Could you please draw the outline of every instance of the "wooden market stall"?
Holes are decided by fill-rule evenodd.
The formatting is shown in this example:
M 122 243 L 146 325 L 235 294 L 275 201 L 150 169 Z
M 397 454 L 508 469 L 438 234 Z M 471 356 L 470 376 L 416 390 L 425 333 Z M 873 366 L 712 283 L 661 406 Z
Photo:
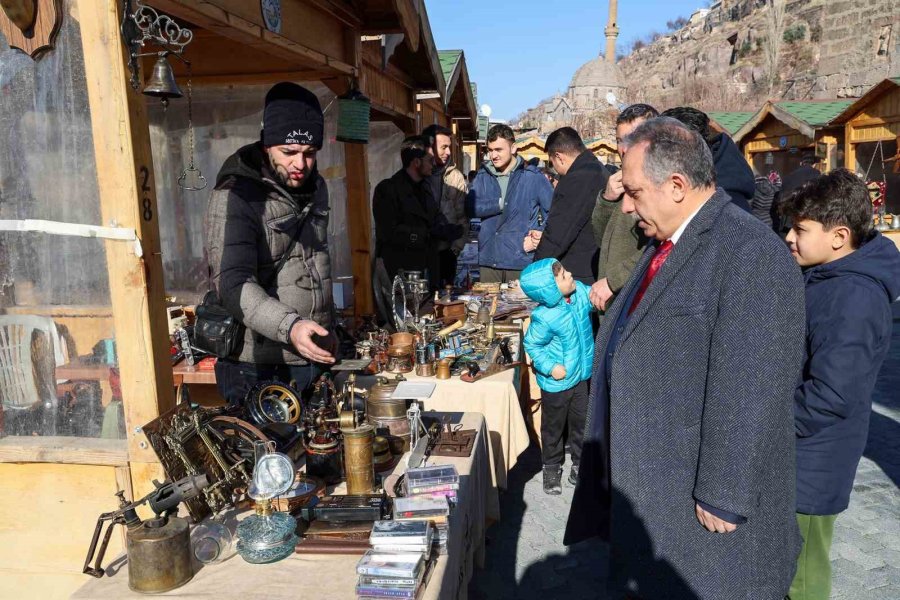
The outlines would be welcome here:
M 730 136 L 734 137 L 741 128 L 749 121 L 753 118 L 755 113 L 751 111 L 739 111 L 735 112 L 709 112 L 710 125 L 715 131 L 727 133 Z
M 851 104 L 852 100 L 833 100 L 829 101 L 794 101 L 768 102 L 734 134 L 733 138 L 756 173 L 767 174 L 773 169 L 783 176 L 799 167 L 801 158 L 807 154 L 813 154 L 821 160 L 820 169 L 829 170 L 843 166 L 843 129 L 829 124 L 837 115 Z
M 589 151 L 591 151 L 599 161 L 605 164 L 618 164 L 620 160 L 615 143 L 599 138 L 592 138 L 584 141 L 585 145 Z
M 536 158 L 544 165 L 548 165 L 548 156 L 545 150 L 545 139 L 533 134 L 516 138 L 516 146 L 518 155 L 527 161 Z
M 885 205 L 887 214 L 900 214 L 900 143 L 900 76 L 884 80 L 874 86 L 833 120 L 833 125 L 845 127 L 846 167 L 869 181 L 882 182 L 885 188 Z M 900 231 L 885 232 L 900 245 Z
M 170 173 L 154 163 L 150 117 L 172 121 L 178 112 L 162 110 L 157 101 L 140 94 L 158 56 L 131 59 L 132 53 L 157 51 L 152 48 L 129 47 L 121 32 L 123 20 L 144 7 L 169 16 L 176 29 L 193 32 L 177 54 L 190 63 L 167 57 L 183 93 L 201 95 L 204 86 L 225 86 L 225 91 L 284 80 L 320 83 L 339 95 L 356 88 L 371 98 L 376 113 L 414 125 L 416 90 L 441 89 L 419 50 L 423 37 L 424 8 L 420 0 L 370 0 L 351 4 L 326 0 L 281 0 L 280 11 L 262 10 L 260 3 L 237 0 L 37 0 L 32 20 L 0 11 L 0 84 L 5 96 L 0 112 L 4 139 L 0 146 L 0 282 L 0 358 L 3 428 L 0 443 L 0 475 L 5 483 L 0 494 L 6 525 L 0 533 L 0 597 L 65 597 L 85 581 L 80 567 L 98 514 L 116 508 L 115 492 L 121 488 L 129 498 L 143 497 L 164 474 L 140 427 L 175 405 L 169 335 L 159 193 Z M 346 184 L 346 207 L 356 311 L 371 312 L 371 219 L 366 145 L 347 144 L 334 168 Z M 391 62 L 409 65 L 404 71 L 365 61 L 362 36 L 403 35 Z M 84 396 L 83 380 L 102 381 L 102 393 Z M 115 535 L 108 556 L 121 550 L 121 536 Z M 229 133 L 210 131 L 207 140 L 216 140 Z
M 543 165 L 548 165 L 549 161 L 545 146 L 547 137 L 541 137 L 532 133 L 516 138 L 517 153 L 526 160 L 537 158 Z M 597 159 L 605 164 L 617 164 L 619 159 L 615 144 L 600 138 L 592 138 L 583 141 L 586 147 Z

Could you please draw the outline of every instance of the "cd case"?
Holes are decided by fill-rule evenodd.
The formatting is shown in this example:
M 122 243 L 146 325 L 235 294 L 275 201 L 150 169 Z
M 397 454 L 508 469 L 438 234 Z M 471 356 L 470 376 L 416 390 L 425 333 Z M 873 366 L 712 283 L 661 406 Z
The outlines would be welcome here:
M 417 579 L 424 563 L 422 552 L 394 552 L 370 550 L 357 562 L 357 572 L 360 575 Z
M 396 498 L 394 502 L 394 519 L 445 516 L 449 514 L 449 505 L 446 497 L 435 498 L 421 497 L 410 497 L 406 498 Z
M 415 488 L 446 484 L 454 484 L 459 482 L 459 476 L 455 465 L 433 465 L 433 466 L 414 468 L 406 471 L 406 483 L 409 489 Z
M 370 537 L 371 543 L 381 542 L 395 544 L 402 544 L 406 543 L 413 544 L 426 543 L 430 537 L 430 525 L 426 522 L 406 522 L 387 520 L 377 521 L 373 524 Z

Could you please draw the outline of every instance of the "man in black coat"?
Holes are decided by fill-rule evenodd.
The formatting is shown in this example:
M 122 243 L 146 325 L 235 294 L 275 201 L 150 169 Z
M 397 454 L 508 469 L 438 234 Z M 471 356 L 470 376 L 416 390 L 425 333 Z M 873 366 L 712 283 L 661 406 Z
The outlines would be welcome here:
M 783 237 L 787 235 L 792 226 L 791 220 L 789 216 L 781 214 L 781 206 L 793 192 L 804 186 L 804 185 L 821 177 L 822 173 L 813 166 L 819 161 L 814 155 L 808 154 L 801 159 L 799 167 L 785 176 L 782 181 L 782 185 L 773 202 L 773 212 L 775 216 L 773 220 L 773 229 Z
M 699 134 L 706 142 L 712 154 L 715 170 L 717 186 L 722 188 L 736 205 L 746 211 L 751 213 L 751 202 L 756 190 L 753 172 L 746 160 L 732 139 L 726 133 L 717 133 L 710 129 L 709 116 L 693 107 L 676 107 L 665 111 L 661 115 L 676 119 Z
M 596 254 L 598 250 L 591 225 L 591 217 L 598 195 L 606 186 L 608 175 L 605 169 L 584 145 L 577 131 L 570 127 L 563 127 L 551 133 L 546 142 L 546 150 L 551 164 L 561 177 L 555 191 L 545 230 L 541 232 L 532 232 L 531 240 L 538 243 L 534 259 L 555 258 L 578 280 L 589 286 L 595 281 Z
M 381 259 L 389 276 L 392 280 L 399 270 L 428 272 L 429 280 L 433 288 L 437 286 L 439 273 L 436 240 L 450 241 L 463 234 L 462 226 L 449 224 L 441 212 L 439 204 L 433 197 L 427 179 L 432 173 L 434 161 L 429 138 L 422 136 L 409 136 L 401 145 L 402 168 L 390 178 L 380 182 L 375 190 L 373 200 L 376 240 L 376 257 Z

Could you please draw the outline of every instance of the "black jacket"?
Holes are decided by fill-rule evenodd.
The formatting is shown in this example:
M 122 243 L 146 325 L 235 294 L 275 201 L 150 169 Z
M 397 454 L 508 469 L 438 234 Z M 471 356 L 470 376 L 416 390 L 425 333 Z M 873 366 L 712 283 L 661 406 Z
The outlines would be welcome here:
M 460 226 L 448 224 L 431 192 L 431 187 L 426 179 L 416 184 L 402 168 L 390 178 L 380 182 L 375 190 L 373 200 L 373 214 L 375 222 L 376 246 L 376 256 L 382 258 L 389 276 L 393 278 L 399 269 L 424 271 L 428 270 L 430 280 L 434 283 L 438 275 L 437 252 L 434 242 L 438 239 L 452 240 L 460 234 Z
M 807 356 L 803 371 L 803 380 L 795 394 L 795 415 L 797 462 L 797 511 L 804 514 L 833 515 L 847 509 L 858 463 L 866 444 L 871 412 L 871 397 L 880 370 L 889 348 L 892 332 L 892 313 L 890 304 L 900 295 L 900 253 L 889 239 L 878 233 L 853 253 L 836 261 L 809 268 L 804 272 L 806 291 Z
M 756 190 L 753 172 L 748 163 L 730 137 L 722 132 L 711 141 L 710 148 L 713 156 L 717 187 L 723 188 L 737 206 L 750 213 L 750 204 Z
M 231 358 L 244 362 L 272 365 L 282 364 L 297 365 L 307 364 L 290 342 L 289 333 L 294 321 L 300 317 L 313 320 L 328 330 L 333 322 L 331 263 L 328 250 L 329 199 L 326 182 L 316 170 L 312 171 L 303 186 L 295 190 L 285 188 L 271 172 L 264 149 L 258 142 L 241 148 L 226 160 L 219 173 L 207 207 L 204 229 L 212 281 L 226 309 L 246 326 L 243 345 Z M 297 244 L 290 245 L 297 232 L 299 216 L 309 202 L 313 202 L 302 224 Z M 275 267 L 290 247 L 292 253 L 281 270 L 274 276 Z
M 561 177 L 554 194 L 542 239 L 534 255 L 534 261 L 546 258 L 557 258 L 575 279 L 591 286 L 595 278 L 596 255 L 598 251 L 591 224 L 591 218 L 598 194 L 604 190 L 608 179 L 607 171 L 591 152 L 585 151 L 575 159 L 565 176 Z

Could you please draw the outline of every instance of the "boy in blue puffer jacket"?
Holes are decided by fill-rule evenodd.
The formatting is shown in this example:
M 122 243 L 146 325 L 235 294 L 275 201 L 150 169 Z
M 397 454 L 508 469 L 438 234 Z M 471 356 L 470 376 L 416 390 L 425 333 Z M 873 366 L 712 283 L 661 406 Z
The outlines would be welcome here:
M 589 288 L 576 280 L 556 259 L 548 258 L 533 263 L 523 270 L 520 281 L 521 289 L 539 305 L 532 313 L 530 325 L 524 339 L 524 346 L 532 360 L 538 384 L 542 391 L 542 415 L 541 434 L 543 469 L 543 485 L 545 493 L 553 495 L 561 494 L 561 480 L 564 457 L 563 434 L 567 420 L 569 427 L 569 440 L 572 464 L 568 481 L 573 485 L 577 482 L 588 397 L 588 381 L 591 377 L 594 346 L 590 313 Z

